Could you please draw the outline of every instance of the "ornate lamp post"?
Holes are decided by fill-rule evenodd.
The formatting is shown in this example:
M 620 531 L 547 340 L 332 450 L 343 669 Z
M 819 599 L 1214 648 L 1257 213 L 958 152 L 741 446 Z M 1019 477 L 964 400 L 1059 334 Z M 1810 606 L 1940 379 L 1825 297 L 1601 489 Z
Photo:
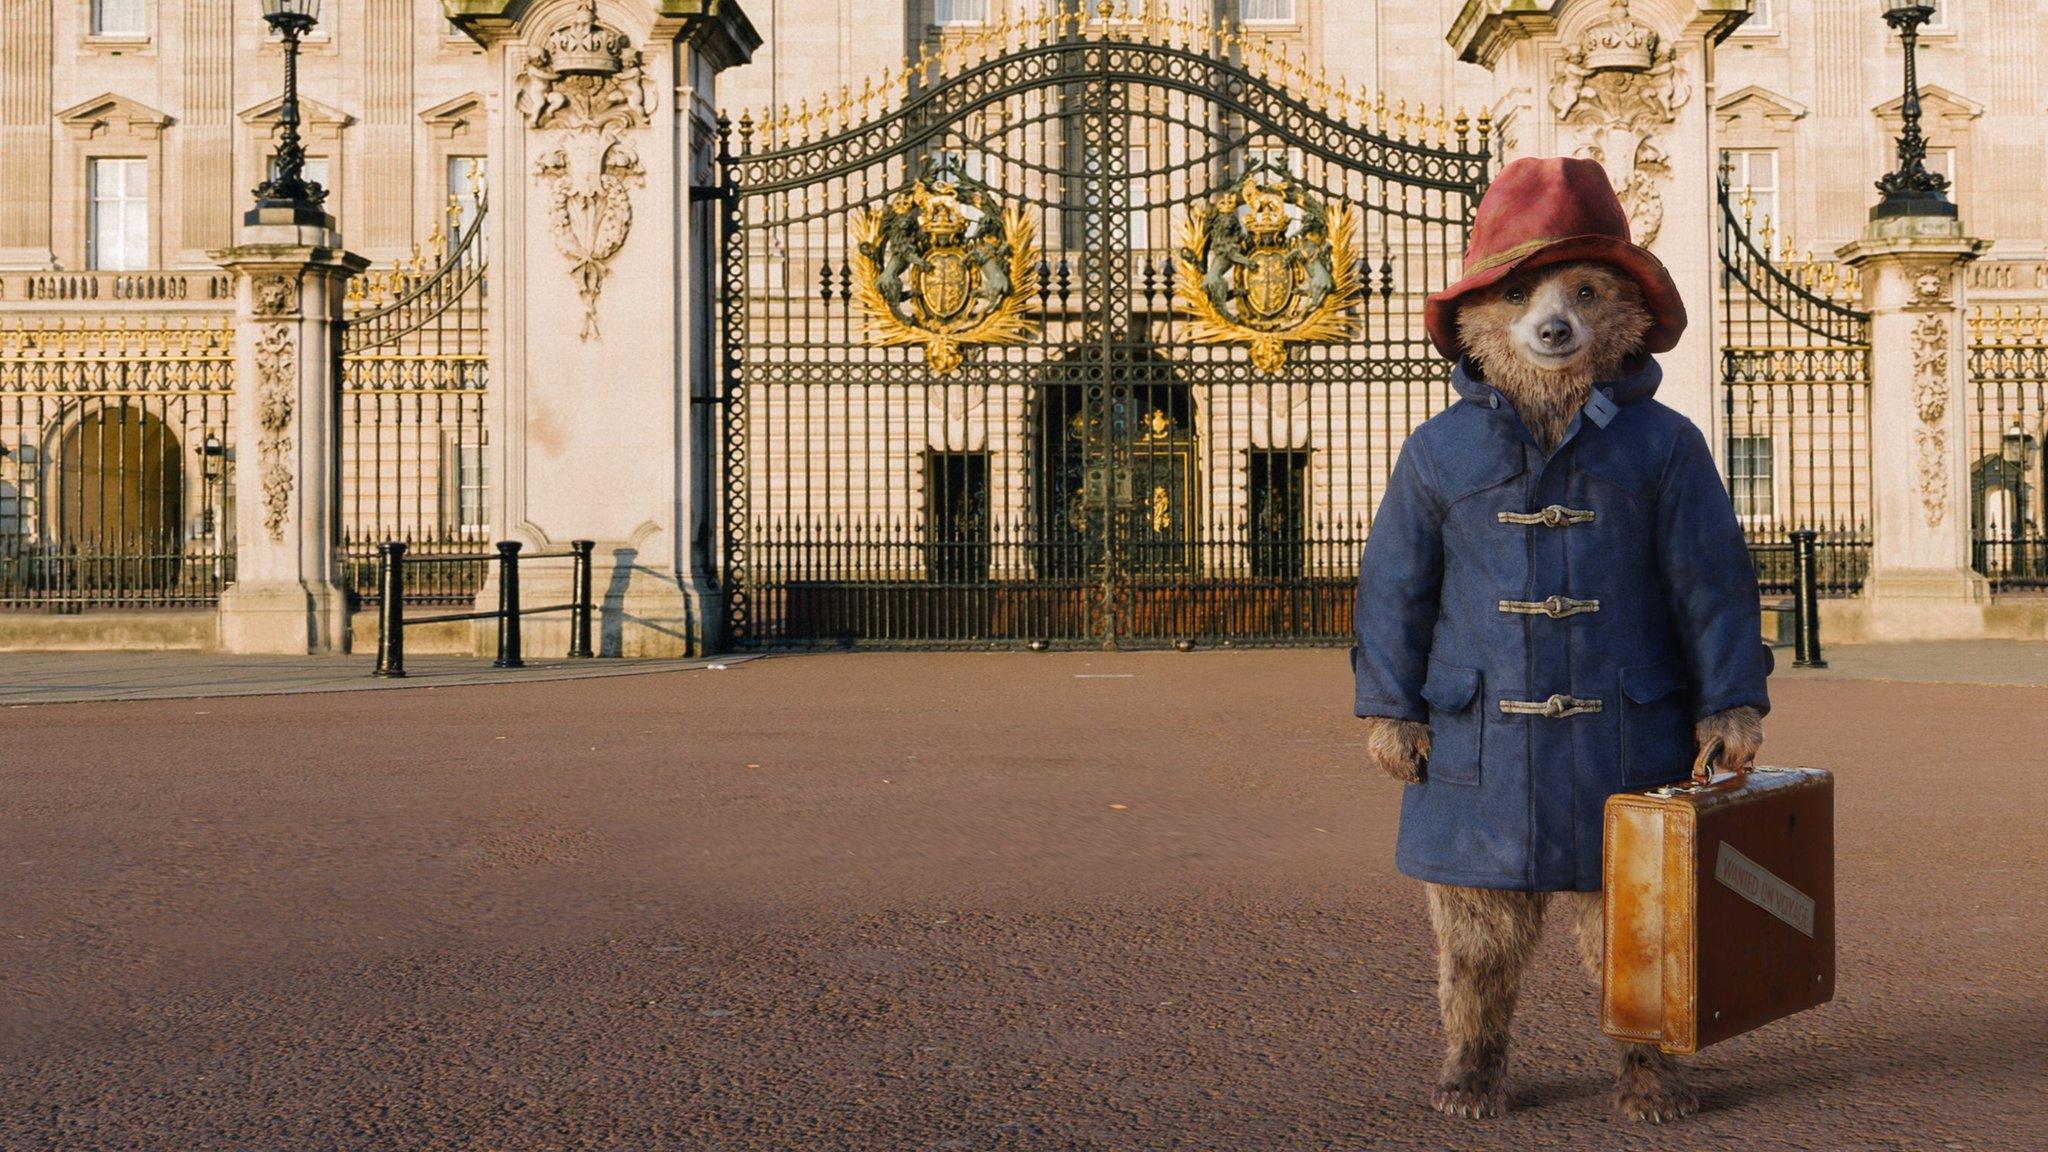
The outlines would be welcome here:
M 1921 110 L 1916 58 L 1919 27 L 1932 18 L 1935 9 L 1931 4 L 1896 0 L 1880 0 L 1885 21 L 1900 33 L 1904 51 L 1904 94 L 1901 112 L 1903 127 L 1897 142 L 1897 169 L 1883 176 L 1876 186 L 1885 195 L 1870 213 L 1872 220 L 1906 216 L 1958 217 L 1957 207 L 1946 197 L 1947 181 L 1941 174 L 1928 171 L 1925 166 L 1926 145 L 1920 129 Z
M 292 212 L 291 222 L 332 226 L 322 207 L 327 190 L 303 177 L 305 154 L 298 133 L 300 118 L 297 90 L 297 63 L 300 38 L 317 24 L 320 0 L 262 0 L 263 17 L 283 40 L 285 56 L 285 88 L 278 118 L 281 130 L 273 173 L 254 190 L 257 206 L 245 215 L 245 223 L 265 222 L 264 212 L 271 210 L 268 222 L 278 220 L 277 209 Z

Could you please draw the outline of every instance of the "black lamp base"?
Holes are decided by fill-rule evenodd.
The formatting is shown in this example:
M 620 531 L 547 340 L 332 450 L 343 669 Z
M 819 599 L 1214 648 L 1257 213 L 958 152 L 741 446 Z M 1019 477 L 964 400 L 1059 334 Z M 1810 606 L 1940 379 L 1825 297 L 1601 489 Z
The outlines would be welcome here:
M 255 206 L 244 213 L 242 222 L 247 226 L 276 224 L 321 227 L 332 230 L 335 226 L 335 219 L 316 204 L 300 201 L 258 200 Z
M 1870 211 L 1869 216 L 1871 220 L 1901 217 L 1928 217 L 1959 218 L 1958 207 L 1944 195 L 1924 190 L 1903 189 L 1887 193 Z

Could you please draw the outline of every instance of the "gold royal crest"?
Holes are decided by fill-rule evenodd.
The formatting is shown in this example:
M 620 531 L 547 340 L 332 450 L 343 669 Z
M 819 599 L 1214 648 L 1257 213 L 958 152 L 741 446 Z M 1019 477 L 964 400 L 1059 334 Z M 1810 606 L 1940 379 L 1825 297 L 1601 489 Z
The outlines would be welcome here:
M 1355 310 L 1362 297 L 1355 245 L 1356 213 L 1349 205 L 1330 209 L 1278 168 L 1260 163 L 1249 169 L 1236 186 L 1191 211 L 1182 226 L 1176 285 L 1195 343 L 1246 343 L 1255 369 L 1269 376 L 1284 367 L 1290 344 L 1345 341 L 1357 335 Z
M 1031 219 L 1022 210 L 1001 207 L 989 189 L 949 172 L 942 180 L 931 172 L 855 218 L 853 267 L 857 302 L 872 326 L 871 343 L 877 346 L 922 345 L 931 371 L 945 377 L 960 369 L 966 346 L 1024 343 L 1032 338 L 1036 329 L 1024 311 L 1039 285 L 1039 252 Z

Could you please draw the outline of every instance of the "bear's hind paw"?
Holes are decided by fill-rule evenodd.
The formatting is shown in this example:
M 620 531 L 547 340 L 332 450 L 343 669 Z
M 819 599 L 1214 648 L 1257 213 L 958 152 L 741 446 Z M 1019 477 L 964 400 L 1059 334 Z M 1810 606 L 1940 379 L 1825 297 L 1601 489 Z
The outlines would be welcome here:
M 1683 1070 L 1668 1058 L 1638 1058 L 1632 1053 L 1625 1057 L 1614 1087 L 1613 1101 L 1617 1112 L 1627 1120 L 1657 1124 L 1672 1122 L 1694 1115 L 1700 1108 L 1699 1098 L 1687 1083 Z
M 1446 1115 L 1474 1119 L 1487 1119 L 1499 1117 L 1507 1111 L 1507 1100 L 1504 1079 L 1500 1072 L 1477 1068 L 1468 1068 L 1446 1077 L 1436 1088 L 1431 1099 L 1431 1106 L 1437 1111 Z

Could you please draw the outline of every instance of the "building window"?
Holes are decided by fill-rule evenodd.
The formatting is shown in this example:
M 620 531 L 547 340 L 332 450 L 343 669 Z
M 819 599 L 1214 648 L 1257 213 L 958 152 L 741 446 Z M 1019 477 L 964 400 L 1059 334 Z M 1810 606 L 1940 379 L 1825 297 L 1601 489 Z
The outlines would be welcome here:
M 1241 0 L 1241 20 L 1246 23 L 1280 23 L 1291 24 L 1296 22 L 1296 6 L 1294 0 Z
M 1776 33 L 1775 12 L 1776 0 L 1755 0 L 1749 19 L 1740 26 L 1737 35 L 1767 35 Z
M 1956 150 L 1951 148 L 1929 148 L 1924 159 L 1924 167 L 1930 172 L 1942 176 L 1947 182 L 1947 196 L 1952 203 L 1959 203 L 1959 191 L 1957 177 Z
M 1773 439 L 1768 436 L 1737 436 L 1728 438 L 1727 465 L 1731 497 L 1738 515 L 1745 520 L 1766 521 L 1773 517 L 1775 510 Z
M 986 23 L 988 16 L 988 0 L 934 0 L 934 22 L 941 26 L 960 25 L 978 25 Z
M 92 35 L 99 37 L 137 39 L 147 37 L 147 0 L 94 0 L 91 7 Z
M 1731 150 L 1723 153 L 1725 170 L 1738 214 L 1747 211 L 1752 241 L 1768 256 L 1775 256 L 1785 225 L 1780 212 L 1778 154 L 1776 150 L 1760 149 L 1756 150 Z M 1765 233 L 1766 225 L 1769 230 L 1767 246 Z
M 1945 32 L 1952 31 L 1948 0 L 1920 0 L 1935 9 L 1927 22 L 1923 27 L 1923 31 L 1936 32 Z
M 316 184 L 328 193 L 326 209 L 333 213 L 336 196 L 331 174 L 331 164 L 328 158 L 309 156 L 304 158 L 300 177 L 309 184 Z M 276 179 L 280 171 L 278 158 L 273 154 L 270 159 L 267 170 L 269 179 Z
M 988 580 L 990 568 L 990 528 L 989 457 L 986 453 L 930 451 L 925 457 L 924 528 L 927 580 L 940 583 L 974 583 Z
M 447 158 L 446 171 L 446 194 L 449 202 L 459 210 L 456 220 L 455 236 L 451 238 L 451 248 L 456 238 L 466 235 L 477 218 L 488 172 L 486 157 L 478 155 L 452 155 Z
M 148 173 L 146 160 L 131 158 L 92 159 L 89 165 L 89 222 L 88 267 L 97 270 L 135 270 L 149 266 Z
M 479 429 L 443 432 L 443 467 L 441 473 L 444 533 L 452 532 L 452 539 L 484 539 L 490 532 L 489 487 L 485 436 Z
M 1249 540 L 1252 575 L 1262 578 L 1295 579 L 1304 575 L 1307 537 L 1307 484 L 1309 452 L 1300 450 L 1251 450 L 1248 455 Z

